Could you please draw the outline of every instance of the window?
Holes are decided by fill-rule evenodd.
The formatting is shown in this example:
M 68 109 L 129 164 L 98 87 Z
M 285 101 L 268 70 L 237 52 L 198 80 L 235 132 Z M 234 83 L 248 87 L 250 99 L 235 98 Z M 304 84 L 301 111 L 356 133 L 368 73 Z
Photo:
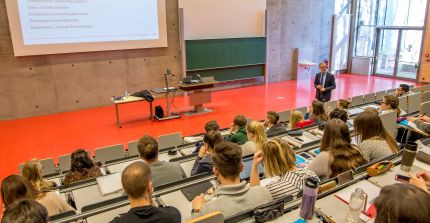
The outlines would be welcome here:
M 372 57 L 374 54 L 376 39 L 376 26 L 424 26 L 425 15 L 427 4 L 427 0 L 359 0 L 357 6 L 358 10 L 355 44 L 354 56 Z

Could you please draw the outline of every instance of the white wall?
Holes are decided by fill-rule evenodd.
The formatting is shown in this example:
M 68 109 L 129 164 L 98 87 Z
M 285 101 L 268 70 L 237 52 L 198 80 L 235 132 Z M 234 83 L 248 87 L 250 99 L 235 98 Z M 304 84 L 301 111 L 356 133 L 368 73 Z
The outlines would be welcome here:
M 184 35 L 186 40 L 195 39 L 210 39 L 223 38 L 246 37 L 265 36 L 264 30 L 265 22 L 265 18 L 266 0 L 179 0 L 179 8 L 184 8 Z

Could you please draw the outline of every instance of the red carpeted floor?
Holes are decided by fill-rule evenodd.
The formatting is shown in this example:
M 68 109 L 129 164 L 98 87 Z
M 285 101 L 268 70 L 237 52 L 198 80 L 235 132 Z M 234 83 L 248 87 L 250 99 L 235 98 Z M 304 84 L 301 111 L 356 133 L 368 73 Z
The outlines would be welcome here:
M 156 136 L 181 131 L 184 136 L 203 132 L 203 126 L 206 121 L 214 119 L 218 121 L 222 127 L 228 127 L 236 114 L 243 114 L 256 120 L 264 119 L 267 110 L 281 111 L 307 105 L 313 100 L 315 92 L 312 81 L 308 80 L 288 81 L 258 86 L 214 92 L 213 97 L 213 103 L 206 105 L 215 110 L 214 112 L 190 117 L 184 116 L 180 119 L 161 122 L 153 122 L 148 120 L 148 103 L 127 104 L 120 107 L 121 118 L 123 123 L 123 129 L 117 128 L 115 124 L 115 113 L 114 106 L 109 106 L 72 112 L 0 122 L 0 179 L 18 172 L 18 164 L 33 158 L 47 158 L 51 157 L 56 159 L 60 155 L 67 154 L 78 148 L 93 150 L 96 148 L 121 143 L 125 145 L 128 141 L 136 140 L 146 134 Z M 370 77 L 354 75 L 338 75 L 337 80 L 337 89 L 333 91 L 332 99 L 344 98 L 367 93 L 394 88 L 405 81 L 396 80 L 379 77 Z M 177 97 L 175 101 L 176 111 L 185 111 L 192 108 L 187 106 L 188 102 L 186 97 Z M 154 102 L 164 106 L 166 100 L 160 99 Z

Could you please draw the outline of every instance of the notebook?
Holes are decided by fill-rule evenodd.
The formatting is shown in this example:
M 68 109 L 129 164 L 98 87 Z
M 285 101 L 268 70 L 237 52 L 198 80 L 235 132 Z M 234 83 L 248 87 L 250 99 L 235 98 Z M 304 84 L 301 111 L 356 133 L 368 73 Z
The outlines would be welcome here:
M 355 190 L 356 188 L 360 188 L 364 190 L 365 194 L 366 192 L 368 196 L 367 203 L 367 208 L 369 208 L 374 199 L 378 197 L 380 193 L 381 188 L 373 184 L 366 180 L 359 182 L 344 189 L 335 193 L 334 195 L 339 199 L 347 204 L 349 204 L 349 202 L 351 195 Z
M 103 176 L 96 178 L 100 191 L 103 196 L 121 191 L 123 188 L 122 189 L 121 179 L 121 175 L 118 173 L 115 173 L 111 174 Z

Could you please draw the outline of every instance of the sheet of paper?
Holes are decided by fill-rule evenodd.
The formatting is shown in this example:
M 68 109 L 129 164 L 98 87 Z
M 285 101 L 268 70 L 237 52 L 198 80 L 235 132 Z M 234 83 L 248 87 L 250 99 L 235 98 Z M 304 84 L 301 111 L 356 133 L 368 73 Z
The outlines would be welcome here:
M 115 193 L 122 190 L 121 177 L 122 176 L 118 173 L 108 175 L 99 177 L 96 179 L 101 193 L 103 196 L 106 195 L 110 194 Z

